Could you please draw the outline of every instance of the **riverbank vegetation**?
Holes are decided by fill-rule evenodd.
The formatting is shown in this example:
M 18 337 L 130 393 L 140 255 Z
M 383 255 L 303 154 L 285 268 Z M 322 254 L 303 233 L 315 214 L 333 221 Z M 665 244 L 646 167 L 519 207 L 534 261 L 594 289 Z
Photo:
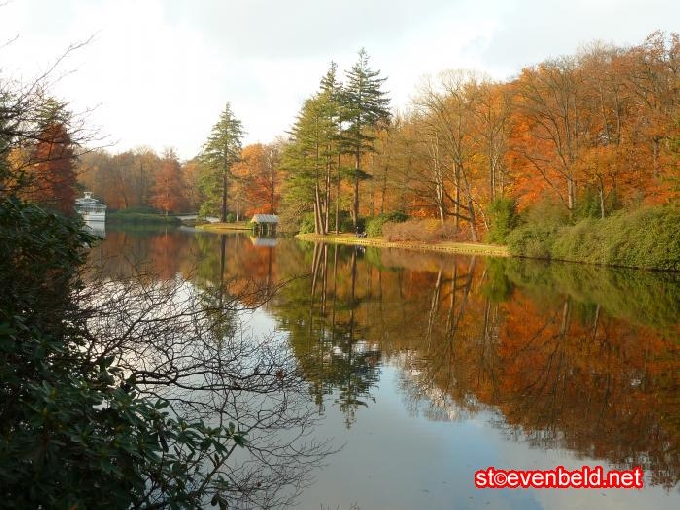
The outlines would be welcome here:
M 527 221 L 511 233 L 508 238 L 509 249 L 512 255 L 633 268 L 680 271 L 680 209 L 676 207 L 658 206 L 642 207 L 629 211 L 618 211 L 604 219 L 585 218 L 574 224 L 564 224 L 554 217 L 528 215 Z

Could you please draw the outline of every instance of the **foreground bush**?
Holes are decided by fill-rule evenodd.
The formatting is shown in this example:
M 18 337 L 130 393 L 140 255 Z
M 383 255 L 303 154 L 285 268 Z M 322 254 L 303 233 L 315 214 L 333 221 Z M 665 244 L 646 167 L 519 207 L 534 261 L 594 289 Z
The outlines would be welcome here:
M 74 297 L 82 287 L 78 271 L 86 255 L 85 246 L 94 239 L 81 231 L 78 222 L 13 199 L 0 202 L 0 320 L 0 492 L 3 508 L 61 508 L 200 507 L 213 497 L 216 504 L 226 508 L 226 484 L 201 453 L 209 454 L 219 466 L 228 455 L 228 444 L 243 443 L 243 438 L 233 429 L 226 427 L 209 427 L 200 422 L 189 423 L 170 413 L 165 400 L 140 398 L 135 380 L 114 365 L 115 357 L 91 343 L 93 339 L 87 325 L 93 311 L 81 308 Z

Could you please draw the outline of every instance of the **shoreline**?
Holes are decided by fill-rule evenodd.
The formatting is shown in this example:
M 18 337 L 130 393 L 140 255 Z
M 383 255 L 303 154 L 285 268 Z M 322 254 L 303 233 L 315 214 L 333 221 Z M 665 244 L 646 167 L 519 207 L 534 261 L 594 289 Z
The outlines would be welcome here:
M 479 243 L 445 242 L 440 242 L 435 244 L 416 241 L 388 241 L 383 238 L 358 238 L 350 234 L 342 235 L 328 235 L 324 236 L 315 234 L 298 234 L 294 238 L 306 241 L 363 246 L 372 246 L 382 248 L 396 248 L 420 251 L 431 251 L 503 257 L 511 257 L 507 246 L 494 245 Z

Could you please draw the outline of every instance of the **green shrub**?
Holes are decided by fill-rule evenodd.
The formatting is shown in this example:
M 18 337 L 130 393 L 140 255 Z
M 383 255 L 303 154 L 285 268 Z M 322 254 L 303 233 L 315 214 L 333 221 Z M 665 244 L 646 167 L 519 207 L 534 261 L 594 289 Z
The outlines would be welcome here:
M 299 229 L 299 233 L 304 234 L 314 233 L 315 231 L 314 212 L 308 212 L 303 215 L 300 225 Z
M 543 200 L 534 204 L 523 212 L 517 219 L 518 227 L 509 233 L 506 238 L 507 243 L 510 253 L 515 256 L 550 259 L 552 255 L 552 246 L 559 230 L 568 224 L 570 219 L 568 211 L 562 204 L 549 200 Z
M 516 229 L 509 234 L 507 238 L 507 242 L 509 250 L 512 255 L 529 257 L 534 258 L 544 258 L 549 259 L 552 255 L 552 248 L 558 228 L 553 226 L 546 226 L 534 224 L 527 224 Z
M 544 223 L 528 222 L 513 231 L 508 237 L 508 244 L 511 254 L 528 257 L 552 259 L 634 268 L 680 271 L 680 210 L 676 207 L 667 205 L 641 208 L 633 211 L 621 211 L 605 219 L 585 219 L 572 226 L 559 226 L 548 221 Z
M 395 211 L 388 213 L 384 213 L 377 216 L 366 219 L 366 232 L 369 237 L 379 237 L 383 235 L 383 225 L 388 222 L 395 223 L 401 223 L 408 220 L 408 215 L 401 211 Z
M 518 217 L 515 200 L 510 198 L 497 198 L 489 205 L 488 212 L 490 219 L 490 228 L 487 236 L 487 240 L 492 243 L 497 243 L 502 244 L 506 243 L 508 235 L 517 225 L 518 221 Z
M 590 188 L 587 188 L 583 194 L 579 198 L 575 206 L 573 217 L 577 220 L 589 218 L 596 219 L 602 217 L 600 199 L 597 191 Z M 609 208 L 605 203 L 605 213 L 609 213 Z
M 228 213 L 226 216 L 226 222 L 229 223 L 233 223 L 237 221 L 237 215 L 234 213 Z
M 354 224 L 352 220 L 351 215 L 347 214 L 346 216 L 341 214 L 341 219 L 340 228 L 341 232 L 346 232 L 355 233 L 355 229 Z M 366 218 L 359 217 L 357 221 L 357 227 L 360 232 L 364 232 L 366 224 Z

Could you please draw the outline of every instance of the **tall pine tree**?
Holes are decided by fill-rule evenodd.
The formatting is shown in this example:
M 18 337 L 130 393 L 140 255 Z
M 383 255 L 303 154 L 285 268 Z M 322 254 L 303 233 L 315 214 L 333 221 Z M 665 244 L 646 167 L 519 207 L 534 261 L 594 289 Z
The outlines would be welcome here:
M 319 92 L 305 102 L 291 131 L 291 141 L 284 153 L 284 169 L 289 172 L 287 191 L 287 206 L 299 213 L 309 212 L 309 203 L 314 214 L 315 233 L 323 235 L 329 232 L 331 200 L 331 176 L 333 168 L 337 164 L 340 152 L 340 136 L 341 106 L 339 102 L 341 87 L 336 77 L 337 67 L 335 63 L 331 63 L 329 70 L 321 81 Z
M 201 215 L 215 214 L 220 204 L 220 196 L 221 200 L 220 222 L 225 222 L 227 215 L 227 198 L 232 166 L 240 159 L 241 151 L 241 140 L 244 134 L 241 123 L 235 116 L 232 111 L 229 102 L 221 114 L 219 120 L 214 126 L 203 148 L 201 159 L 204 166 L 203 174 L 200 178 L 200 187 L 206 199 L 201 208 Z
M 359 216 L 359 181 L 369 176 L 362 168 L 361 161 L 364 154 L 374 151 L 375 129 L 382 123 L 387 124 L 390 118 L 389 99 L 386 92 L 381 89 L 386 78 L 381 78 L 379 70 L 374 71 L 369 66 L 369 56 L 363 47 L 359 52 L 359 58 L 355 65 L 346 73 L 347 79 L 343 92 L 343 120 L 346 127 L 343 132 L 343 137 L 348 150 L 354 157 L 353 182 L 353 200 L 351 212 L 353 223 L 356 230 Z
M 326 169 L 325 182 L 325 200 L 326 204 L 325 215 L 325 232 L 330 230 L 329 219 L 331 204 L 331 192 L 333 167 L 336 167 L 335 181 L 336 189 L 335 212 L 335 231 L 339 234 L 340 208 L 341 156 L 343 149 L 343 142 L 341 134 L 342 110 L 342 84 L 337 77 L 337 66 L 336 62 L 331 62 L 329 69 L 321 81 L 319 95 L 322 105 L 323 113 L 326 120 L 326 144 L 324 152 Z

